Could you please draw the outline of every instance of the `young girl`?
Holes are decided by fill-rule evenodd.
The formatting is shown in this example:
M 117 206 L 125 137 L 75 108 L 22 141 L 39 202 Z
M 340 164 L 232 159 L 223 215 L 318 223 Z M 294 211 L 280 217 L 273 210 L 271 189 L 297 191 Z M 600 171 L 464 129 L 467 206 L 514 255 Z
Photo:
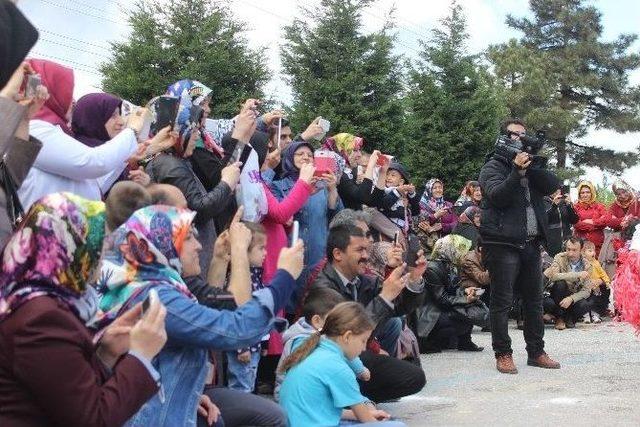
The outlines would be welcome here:
M 280 391 L 280 403 L 285 408 L 290 426 L 332 426 L 353 424 L 342 420 L 354 420 L 363 423 L 381 426 L 404 426 L 403 423 L 388 421 L 377 422 L 380 420 L 387 420 L 391 417 L 386 412 L 376 409 L 360 392 L 356 376 L 348 362 L 365 350 L 367 341 L 375 326 L 362 305 L 356 302 L 345 302 L 337 305 L 327 316 L 322 330 L 312 335 L 285 360 L 280 370 L 287 373 Z
M 590 274 L 590 278 L 593 285 L 592 290 L 593 309 L 583 315 L 583 319 L 584 323 L 601 323 L 601 319 L 600 315 L 606 312 L 609 304 L 610 290 L 610 279 L 598 260 L 595 256 L 596 252 L 596 247 L 594 243 L 590 241 L 586 241 L 583 246 L 582 252 L 584 258 L 591 264 Z
M 232 389 L 249 393 L 253 392 L 256 379 L 256 375 L 261 353 L 262 343 L 269 340 L 269 333 L 261 339 L 261 341 L 250 347 L 227 352 L 228 387 Z M 252 240 L 248 250 L 248 257 L 251 277 L 252 289 L 252 293 L 264 287 L 262 276 L 262 266 L 266 256 L 266 250 L 267 240 L 265 230 L 260 224 L 251 222 L 242 223 L 252 232 Z

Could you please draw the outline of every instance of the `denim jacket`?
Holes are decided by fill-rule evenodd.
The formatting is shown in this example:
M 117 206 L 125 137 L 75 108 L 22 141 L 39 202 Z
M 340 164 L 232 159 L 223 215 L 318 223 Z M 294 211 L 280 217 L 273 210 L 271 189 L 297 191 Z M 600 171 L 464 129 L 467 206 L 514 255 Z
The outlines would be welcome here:
M 264 289 L 254 292 L 252 300 L 233 311 L 215 310 L 199 304 L 188 298 L 170 285 L 160 285 L 156 287 L 160 299 L 167 309 L 165 323 L 168 339 L 165 346 L 152 362 L 154 367 L 161 374 L 161 390 L 151 399 L 127 422 L 126 426 L 195 426 L 197 421 L 197 407 L 204 388 L 208 367 L 208 350 L 232 350 L 258 342 L 272 327 L 275 310 L 280 309 L 274 301 L 274 295 L 270 289 Z M 278 281 L 287 282 L 287 287 L 292 287 L 293 279 L 286 271 L 278 270 L 271 284 Z M 140 301 L 146 297 L 147 292 L 143 292 L 136 299 Z

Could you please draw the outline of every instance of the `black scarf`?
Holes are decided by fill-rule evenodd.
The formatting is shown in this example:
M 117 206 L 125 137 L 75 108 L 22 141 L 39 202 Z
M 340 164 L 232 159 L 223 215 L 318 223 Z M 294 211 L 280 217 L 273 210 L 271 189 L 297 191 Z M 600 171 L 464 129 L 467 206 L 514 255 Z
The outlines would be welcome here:
M 26 57 L 30 50 L 36 42 L 38 38 L 38 33 L 35 27 L 31 24 L 17 7 L 10 0 L 0 0 L 0 88 L 5 86 L 15 71 Z

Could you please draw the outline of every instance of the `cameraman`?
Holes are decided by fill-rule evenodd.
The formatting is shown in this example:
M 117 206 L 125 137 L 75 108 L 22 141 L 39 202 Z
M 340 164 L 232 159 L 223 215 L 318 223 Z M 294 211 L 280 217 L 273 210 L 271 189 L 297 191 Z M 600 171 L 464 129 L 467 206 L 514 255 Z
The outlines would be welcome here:
M 548 226 L 543 197 L 555 191 L 560 186 L 557 177 L 545 167 L 545 158 L 536 155 L 542 144 L 540 140 L 527 135 L 524 122 L 518 119 L 507 119 L 501 125 L 501 134 L 489 159 L 481 169 L 479 181 L 484 195 L 481 205 L 481 221 L 480 232 L 483 242 L 483 261 L 489 272 L 491 279 L 490 316 L 493 347 L 497 361 L 496 368 L 503 373 L 517 374 L 517 369 L 512 358 L 511 341 L 508 332 L 508 317 L 513 301 L 514 285 L 517 285 L 523 300 L 524 321 L 524 334 L 528 356 L 527 364 L 532 366 L 557 369 L 561 366 L 544 352 L 544 331 L 542 299 L 542 279 L 540 245 L 546 238 Z
M 549 197 L 545 197 L 545 201 L 547 205 L 548 226 L 549 230 L 547 234 L 547 250 L 549 255 L 553 257 L 562 251 L 563 242 L 567 239 L 572 236 L 572 225 L 578 222 L 579 218 L 569 198 L 568 191 L 563 191 L 563 189 L 559 189 Z

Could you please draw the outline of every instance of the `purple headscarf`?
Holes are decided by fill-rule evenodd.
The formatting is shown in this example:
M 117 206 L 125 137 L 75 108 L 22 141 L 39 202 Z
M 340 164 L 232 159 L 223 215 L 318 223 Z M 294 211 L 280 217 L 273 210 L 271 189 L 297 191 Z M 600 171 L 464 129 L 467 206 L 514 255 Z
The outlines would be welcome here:
M 73 111 L 72 122 L 72 128 L 75 138 L 84 144 L 91 147 L 100 146 L 111 139 L 105 127 L 106 122 L 110 119 L 116 108 L 120 108 L 122 103 L 121 99 L 113 95 L 105 93 L 92 93 L 84 96 L 78 100 Z

